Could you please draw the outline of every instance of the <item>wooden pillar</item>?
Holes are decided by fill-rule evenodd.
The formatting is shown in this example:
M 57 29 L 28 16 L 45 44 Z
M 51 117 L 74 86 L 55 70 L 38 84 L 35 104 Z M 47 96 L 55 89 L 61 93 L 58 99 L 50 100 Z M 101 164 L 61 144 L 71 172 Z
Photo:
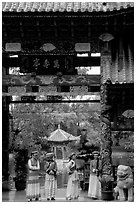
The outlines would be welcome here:
M 6 96 L 2 97 L 2 171 L 3 183 L 4 189 L 2 190 L 8 190 L 9 171 L 9 153 L 8 149 L 9 141 L 9 109 L 8 98 L 9 97 Z
M 101 85 L 100 94 L 101 100 L 100 98 L 101 108 L 101 147 L 101 157 L 102 165 L 101 169 L 102 177 L 106 175 L 112 175 L 112 165 L 111 156 L 112 152 L 111 145 L 112 147 L 111 131 L 110 114 L 110 110 L 111 106 L 108 103 L 108 84 L 111 83 L 110 79 L 110 75 L 104 77 L 103 79 L 103 73 L 108 73 L 110 72 L 111 57 L 111 53 L 106 51 L 107 52 L 103 52 L 101 56 Z M 106 72 L 105 70 L 106 68 Z M 108 72 L 107 71 L 108 68 Z
M 109 152 L 109 156 L 111 156 L 111 147 L 112 143 L 111 136 L 111 131 L 110 114 L 110 110 L 111 106 L 109 105 L 107 101 L 108 93 L 108 88 L 107 90 L 108 83 L 106 83 L 101 85 L 101 147 L 102 151 L 106 151 L 105 150 Z

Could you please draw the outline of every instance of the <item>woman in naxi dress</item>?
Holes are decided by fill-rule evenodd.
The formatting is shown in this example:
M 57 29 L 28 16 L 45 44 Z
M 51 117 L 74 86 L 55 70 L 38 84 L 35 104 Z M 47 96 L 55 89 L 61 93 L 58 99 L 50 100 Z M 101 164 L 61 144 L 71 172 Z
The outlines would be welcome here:
M 40 200 L 40 189 L 39 174 L 40 166 L 38 158 L 38 153 L 37 151 L 33 151 L 31 154 L 31 158 L 28 161 L 28 176 L 27 183 L 26 196 L 28 200 L 28 201 L 32 201 L 33 199 L 36 200 Z
M 90 161 L 90 175 L 89 182 L 88 197 L 91 197 L 93 199 L 100 199 L 101 197 L 101 185 L 99 179 L 99 169 L 98 171 L 99 167 L 99 153 L 98 151 L 94 151 L 93 153 L 94 157 L 94 159 Z
M 55 196 L 57 187 L 57 164 L 55 160 L 55 156 L 54 153 L 50 152 L 52 153 L 47 153 L 46 156 L 46 162 L 45 167 L 46 165 L 45 169 L 46 173 L 45 178 L 45 195 L 48 201 L 51 200 L 55 200 Z
M 67 187 L 66 196 L 66 200 L 78 199 L 79 195 L 78 180 L 79 182 L 78 173 L 76 169 L 76 167 L 75 158 L 76 158 L 74 153 L 72 153 L 69 158 L 69 162 L 67 168 L 68 166 L 68 175 L 69 173 Z

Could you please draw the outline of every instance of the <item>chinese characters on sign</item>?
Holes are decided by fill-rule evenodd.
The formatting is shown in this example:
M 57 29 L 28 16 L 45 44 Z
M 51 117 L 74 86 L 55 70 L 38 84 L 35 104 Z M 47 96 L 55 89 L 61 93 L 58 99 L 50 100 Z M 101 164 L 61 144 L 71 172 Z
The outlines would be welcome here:
M 43 62 L 43 67 L 47 69 L 49 68 L 50 64 L 51 63 L 47 60 L 49 59 L 45 59 L 44 64 Z
M 20 63 L 21 68 L 21 72 L 28 72 L 26 73 L 32 72 L 36 72 L 36 74 L 41 75 L 48 74 L 54 75 L 52 74 L 57 74 L 57 72 L 62 72 L 64 75 L 65 69 L 65 57 L 63 56 L 56 56 L 54 55 L 46 56 L 40 55 L 42 56 L 20 56 L 21 58 L 21 65 Z

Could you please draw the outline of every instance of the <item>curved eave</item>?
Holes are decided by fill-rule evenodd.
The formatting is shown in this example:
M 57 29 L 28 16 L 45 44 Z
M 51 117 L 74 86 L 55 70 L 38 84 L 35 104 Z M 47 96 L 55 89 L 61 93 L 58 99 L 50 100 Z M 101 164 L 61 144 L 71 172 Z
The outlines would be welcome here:
M 48 12 L 76 12 L 74 13 L 81 12 L 104 12 L 113 11 L 117 10 L 126 9 L 130 7 L 134 7 L 134 2 L 2 2 L 2 11 L 5 12 Z
M 75 140 L 63 140 L 59 141 L 55 140 L 48 140 L 48 142 L 55 143 L 68 143 L 73 141 Z
M 71 142 L 73 141 L 48 141 L 48 144 L 55 146 L 61 146 L 66 145 Z

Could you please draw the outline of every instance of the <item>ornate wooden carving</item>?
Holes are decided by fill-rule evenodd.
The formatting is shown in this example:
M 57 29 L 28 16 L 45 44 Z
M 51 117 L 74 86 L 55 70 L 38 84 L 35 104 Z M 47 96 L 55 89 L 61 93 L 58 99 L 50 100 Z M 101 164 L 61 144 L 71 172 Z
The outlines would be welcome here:
M 89 75 L 84 76 L 78 75 L 79 76 L 71 75 L 66 75 L 59 77 L 54 75 L 48 76 L 37 76 L 33 77 L 30 75 L 21 76 L 13 75 L 4 75 L 2 81 L 3 85 L 11 86 L 15 86 L 34 85 L 74 85 L 78 86 L 87 85 L 91 86 L 92 85 L 99 85 L 100 83 L 100 76 L 98 75 L 89 76 Z
M 112 183 L 113 178 L 112 177 L 112 166 L 111 155 L 112 151 L 111 148 L 112 144 L 111 135 L 111 131 L 110 118 L 109 114 L 110 106 L 109 107 L 107 98 L 108 94 L 107 89 L 107 84 L 102 84 L 101 87 L 101 122 L 101 157 L 101 166 L 100 164 L 101 174 L 102 179 L 101 182 L 102 182 L 110 179 Z M 107 190 L 111 190 L 112 189 L 109 189 Z M 110 186 L 108 187 L 110 188 Z M 108 186 L 108 183 L 107 184 Z
M 9 87 L 8 88 L 8 93 L 13 94 L 19 94 L 17 93 L 25 94 L 26 92 L 26 87 L 20 86 L 16 86 L 12 87 L 13 86 Z
M 101 87 L 101 124 L 102 130 L 101 135 L 102 147 L 102 151 L 104 150 L 108 151 L 111 156 L 111 147 L 112 143 L 111 138 L 111 130 L 110 115 L 109 116 L 111 106 L 109 105 L 108 104 L 108 95 L 107 84 L 102 84 Z
M 111 156 L 112 152 L 111 145 L 112 147 L 111 130 L 110 114 L 110 110 L 111 106 L 108 103 L 108 84 L 112 83 L 111 82 L 110 79 L 107 80 L 105 84 L 103 78 L 101 82 L 102 82 L 100 92 L 101 100 L 100 98 L 101 106 L 101 114 L 100 119 L 101 117 L 101 158 L 102 164 L 101 168 L 102 174 L 102 178 L 106 176 L 104 175 L 112 175 L 112 165 Z M 111 60 L 110 53 L 106 52 L 108 53 L 103 54 L 101 63 L 102 61 L 101 67 L 102 65 L 102 77 L 106 69 L 110 70 L 110 62 Z M 109 78 L 109 76 L 107 77 Z
M 68 41 L 64 40 L 65 41 L 58 41 L 50 40 L 49 38 L 48 42 L 47 42 L 40 40 L 40 42 L 35 40 L 33 42 L 29 41 L 30 42 L 26 41 L 27 40 L 21 42 L 21 48 L 22 46 L 21 53 L 21 54 L 26 55 L 60 55 L 72 55 L 74 56 L 76 54 L 75 49 L 75 43 L 73 39 L 72 39 Z M 100 53 L 100 44 L 98 40 L 98 39 L 93 37 L 93 39 L 89 39 L 90 45 L 90 53 Z M 50 50 L 44 50 L 44 45 L 48 43 L 52 44 L 53 47 L 54 45 L 54 49 Z M 75 32 L 74 31 L 70 31 L 73 32 Z M 22 35 L 24 35 L 23 32 Z M 70 29 L 72 30 L 72 28 Z M 4 50 L 3 51 L 4 53 Z
M 55 86 L 40 86 L 39 88 L 39 92 L 43 92 L 44 94 L 44 91 L 46 95 L 48 92 L 48 94 L 51 93 L 57 92 L 57 87 Z
M 75 52 L 74 47 L 74 43 L 69 41 L 58 41 L 48 40 L 47 44 L 48 43 L 52 43 L 50 44 L 54 45 L 55 49 L 46 51 L 43 48 L 43 47 L 46 42 L 44 40 L 42 44 L 42 40 L 39 41 L 41 42 L 36 41 L 30 42 L 24 41 L 26 42 L 22 42 L 22 51 L 21 51 L 24 55 L 25 53 L 28 54 L 41 54 L 45 55 L 48 54 L 57 55 L 55 54 L 61 55 L 59 54 L 64 55 L 71 55 L 73 54 L 74 56 Z M 57 39 L 57 31 L 55 26 L 55 36 Z
M 60 77 L 51 75 L 52 76 L 37 76 L 33 77 L 30 75 L 21 76 L 17 75 L 7 75 L 3 77 L 3 87 L 8 87 L 4 89 L 3 90 L 3 96 L 10 96 L 14 95 L 23 96 L 34 96 L 38 97 L 41 95 L 47 96 L 49 95 L 72 96 L 81 95 L 81 96 L 85 95 L 89 95 L 95 92 L 99 92 L 100 82 L 100 76 L 96 75 L 90 76 L 88 75 L 84 76 L 78 75 L 80 76 L 69 76 L 65 75 Z M 36 85 L 37 89 L 33 89 Z
M 88 91 L 88 86 L 70 86 L 70 92 L 74 92 L 81 93 L 82 92 L 87 93 Z
M 37 89 L 33 89 L 33 86 L 12 86 L 8 87 L 8 93 L 6 89 L 5 92 L 3 92 L 3 96 L 15 96 L 13 95 L 20 96 L 34 96 L 39 97 L 43 95 L 44 97 L 50 95 L 54 96 L 53 95 L 68 96 L 75 96 L 80 95 L 80 96 L 98 94 L 99 92 L 90 91 L 88 87 L 89 86 L 60 86 L 49 85 L 45 86 L 37 86 Z

